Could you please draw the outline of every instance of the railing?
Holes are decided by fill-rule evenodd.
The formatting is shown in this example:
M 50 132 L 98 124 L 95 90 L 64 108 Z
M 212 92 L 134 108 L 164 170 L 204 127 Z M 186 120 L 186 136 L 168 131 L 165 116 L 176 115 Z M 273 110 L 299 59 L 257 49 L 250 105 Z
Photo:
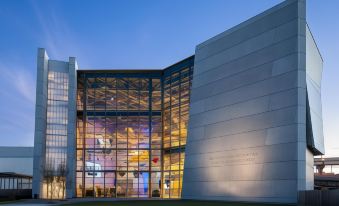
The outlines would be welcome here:
M 300 191 L 298 195 L 298 206 L 338 206 L 339 200 L 339 190 L 311 190 L 309 191 Z

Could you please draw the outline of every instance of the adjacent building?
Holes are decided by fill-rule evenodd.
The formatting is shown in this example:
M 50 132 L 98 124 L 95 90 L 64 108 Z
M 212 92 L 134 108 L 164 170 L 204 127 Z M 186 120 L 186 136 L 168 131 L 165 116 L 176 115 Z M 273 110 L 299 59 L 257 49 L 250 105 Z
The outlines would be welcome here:
M 26 198 L 30 198 L 32 193 L 32 186 L 33 164 L 33 147 L 0 147 L 0 200 L 5 200 Z
M 0 147 L 0 173 L 14 173 L 31 176 L 33 175 L 33 147 L 11 147 L 4 146 Z
M 34 155 L 33 197 L 42 198 L 109 197 L 114 198 L 172 198 L 270 202 L 296 202 L 298 191 L 313 189 L 313 156 L 324 153 L 320 88 L 322 71 L 322 58 L 306 22 L 306 0 L 288 0 L 198 45 L 195 54 L 169 67 L 157 70 L 79 70 L 75 57 L 70 57 L 67 62 L 50 60 L 45 49 L 39 49 L 38 53 Z

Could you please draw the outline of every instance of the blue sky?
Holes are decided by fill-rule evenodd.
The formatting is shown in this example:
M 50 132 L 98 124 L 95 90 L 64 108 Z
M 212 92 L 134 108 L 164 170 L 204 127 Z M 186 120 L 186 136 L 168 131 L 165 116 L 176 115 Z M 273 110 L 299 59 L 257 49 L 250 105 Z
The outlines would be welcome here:
M 0 109 L 0 146 L 32 146 L 34 135 L 34 119 L 36 64 L 36 55 L 38 46 L 46 48 L 51 58 L 59 60 L 67 60 L 69 56 L 76 56 L 81 69 L 101 69 L 105 68 L 118 69 L 150 69 L 163 68 L 193 54 L 196 45 L 209 38 L 281 2 L 281 0 L 134 0 L 91 0 L 38 1 L 0 0 L 0 7 Z M 307 19 L 324 59 L 324 66 L 322 90 L 324 128 L 326 151 L 327 156 L 339 156 L 339 138 L 338 134 L 339 118 L 339 69 L 338 65 L 339 45 L 339 25 L 337 21 L 339 17 L 339 0 L 307 0 Z

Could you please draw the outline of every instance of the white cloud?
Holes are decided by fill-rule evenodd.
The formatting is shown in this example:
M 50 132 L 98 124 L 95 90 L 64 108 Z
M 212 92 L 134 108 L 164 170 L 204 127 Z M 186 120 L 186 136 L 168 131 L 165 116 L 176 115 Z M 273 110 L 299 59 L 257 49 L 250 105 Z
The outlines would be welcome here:
M 26 98 L 29 102 L 34 103 L 35 103 L 35 83 L 30 75 L 25 72 L 22 71 L 16 75 L 15 79 L 14 86 L 21 95 Z
M 82 54 L 84 50 L 79 45 L 77 41 L 77 34 L 74 33 L 73 28 L 68 25 L 68 20 L 58 13 L 53 6 L 46 4 L 47 9 L 42 10 L 40 5 L 35 1 L 31 1 L 31 5 L 38 23 L 41 29 L 39 36 L 43 45 L 38 45 L 41 47 L 46 48 L 47 52 L 52 59 L 57 59 L 61 60 L 63 59 L 67 60 L 68 56 L 84 56 L 80 54 Z M 48 10 L 48 13 L 45 11 Z
M 11 145 L 32 145 L 34 137 L 34 118 L 35 96 L 35 81 L 34 74 L 23 69 L 24 67 L 15 65 L 15 61 L 11 61 L 11 67 L 0 63 L 0 72 L 2 81 L 0 81 L 0 129 L 1 133 L 0 137 L 6 138 L 6 140 L 2 141 L 0 145 L 6 146 Z
M 21 98 L 21 99 L 25 100 L 32 104 L 36 103 L 35 102 L 35 81 L 32 74 L 27 72 L 27 70 L 21 69 L 15 66 L 10 66 L 12 67 L 0 65 L 0 69 L 1 73 L 3 76 L 3 82 L 4 80 L 7 86 L 3 87 L 1 87 L 1 93 L 3 94 L 7 94 L 10 92 L 10 96 L 11 95 L 15 95 L 19 94 Z M 9 91 L 12 90 L 10 89 L 13 88 L 15 93 L 13 93 Z

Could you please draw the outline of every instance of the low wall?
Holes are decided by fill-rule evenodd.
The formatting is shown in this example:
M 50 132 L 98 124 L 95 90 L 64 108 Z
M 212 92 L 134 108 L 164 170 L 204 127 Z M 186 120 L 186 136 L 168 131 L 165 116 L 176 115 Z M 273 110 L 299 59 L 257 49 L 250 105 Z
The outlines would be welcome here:
M 339 200 L 339 190 L 312 190 L 310 191 L 300 191 L 298 197 L 298 206 L 338 206 Z
M 0 190 L 0 199 L 2 200 L 6 200 L 23 199 L 27 199 L 32 198 L 32 189 L 3 189 L 5 190 Z

